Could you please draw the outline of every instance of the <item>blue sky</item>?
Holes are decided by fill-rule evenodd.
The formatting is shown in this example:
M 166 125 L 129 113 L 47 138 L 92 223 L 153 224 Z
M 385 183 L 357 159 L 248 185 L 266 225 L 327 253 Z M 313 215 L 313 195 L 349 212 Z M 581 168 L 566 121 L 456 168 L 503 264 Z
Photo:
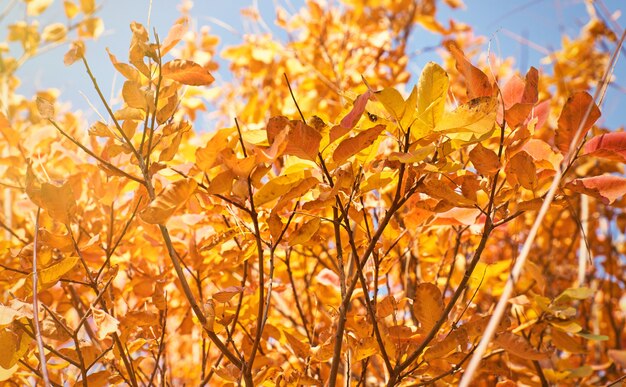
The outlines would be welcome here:
M 511 56 L 515 58 L 517 67 L 524 73 L 529 66 L 541 67 L 540 60 L 546 55 L 527 45 L 520 43 L 516 37 L 522 37 L 548 50 L 559 47 L 562 35 L 576 36 L 580 28 L 587 21 L 584 0 L 464 0 L 468 8 L 461 10 L 452 10 L 440 3 L 438 9 L 438 19 L 445 23 L 450 17 L 474 27 L 476 34 L 485 36 L 491 40 L 491 49 L 500 56 Z M 135 21 L 147 24 L 150 0 L 104 0 L 99 15 L 104 20 L 106 31 L 98 40 L 87 44 L 88 60 L 107 96 L 114 81 L 117 88 L 121 87 L 121 78 L 114 79 L 114 72 L 105 50 L 107 47 L 121 59 L 125 58 L 130 38 L 129 23 Z M 28 96 L 38 89 L 54 87 L 62 91 L 62 100 L 69 101 L 78 108 L 89 110 L 82 93 L 94 102 L 98 101 L 80 62 L 70 67 L 64 67 L 62 59 L 66 47 L 61 47 L 32 60 L 21 69 L 19 75 L 23 82 L 20 92 Z M 198 26 L 209 25 L 212 31 L 222 38 L 222 46 L 239 42 L 240 34 L 248 31 L 238 10 L 252 4 L 252 0 L 197 0 L 194 5 L 192 13 Z M 163 37 L 179 14 L 176 0 L 152 0 L 151 24 Z M 603 119 L 607 126 L 614 128 L 623 125 L 621 111 L 626 103 L 626 99 L 623 93 L 613 88 L 607 96 L 603 111 Z M 302 4 L 303 0 L 257 0 L 265 21 L 271 26 L 274 16 L 274 4 L 297 7 Z M 417 28 L 412 43 L 412 50 L 418 50 L 439 44 L 439 37 Z M 65 19 L 60 5 L 61 1 L 57 0 L 58 6 L 45 12 L 40 20 L 41 24 Z M 410 69 L 418 72 L 427 61 L 438 59 L 431 53 L 414 56 Z M 616 83 L 626 87 L 626 59 L 621 59 L 616 68 Z M 16 10 L 0 23 L 0 37 L 5 33 L 7 24 L 23 17 L 23 13 Z M 608 9 L 614 12 L 621 8 L 624 0 L 603 0 Z M 229 79 L 228 66 L 221 66 L 218 77 Z M 216 24 L 213 20 L 219 20 L 240 33 L 235 33 Z M 622 20 L 618 20 L 622 26 L 626 26 Z

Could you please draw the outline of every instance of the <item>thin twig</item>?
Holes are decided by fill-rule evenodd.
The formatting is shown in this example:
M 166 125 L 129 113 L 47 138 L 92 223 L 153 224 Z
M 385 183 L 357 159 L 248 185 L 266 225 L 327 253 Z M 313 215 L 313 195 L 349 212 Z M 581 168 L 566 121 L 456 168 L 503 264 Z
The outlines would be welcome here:
M 39 222 L 41 209 L 42 208 L 38 207 L 36 217 L 35 223 L 33 255 L 33 273 L 32 277 L 33 289 L 33 318 L 35 334 L 38 348 L 41 370 L 43 380 L 46 387 L 50 386 L 50 382 L 47 367 L 47 363 L 45 355 L 43 340 L 41 332 L 39 317 L 38 284 L 37 254 Z

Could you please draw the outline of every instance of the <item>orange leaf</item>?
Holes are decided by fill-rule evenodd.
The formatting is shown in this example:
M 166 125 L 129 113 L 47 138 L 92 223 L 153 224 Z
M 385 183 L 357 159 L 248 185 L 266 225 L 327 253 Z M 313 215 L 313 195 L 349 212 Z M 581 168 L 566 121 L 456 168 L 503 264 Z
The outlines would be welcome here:
M 122 91 L 122 96 L 124 100 L 129 107 L 134 108 L 140 109 L 145 111 L 147 107 L 146 93 L 141 90 L 141 86 L 139 83 L 132 81 L 126 81 L 123 86 Z
M 199 86 L 207 86 L 213 83 L 214 77 L 205 68 L 194 62 L 180 59 L 176 59 L 166 63 L 162 67 L 162 76 L 165 78 L 171 79 L 186 85 Z
M 283 332 L 294 352 L 297 356 L 303 359 L 308 358 L 310 351 L 310 346 L 299 339 L 293 335 L 285 331 Z
M 166 54 L 180 41 L 188 29 L 188 20 L 185 18 L 181 18 L 171 27 L 166 37 L 161 44 L 160 52 L 162 57 Z
M 231 298 L 240 293 L 243 291 L 243 288 L 239 286 L 230 286 L 218 292 L 214 293 L 212 297 L 215 301 L 223 303 L 228 302 Z
M 317 157 L 322 136 L 316 129 L 298 120 L 289 121 L 286 117 L 280 116 L 270 118 L 266 128 L 269 144 L 273 145 L 275 141 L 280 141 L 282 134 L 280 133 L 287 129 L 286 145 L 284 149 L 283 154 L 296 156 L 303 159 L 315 161 Z
M 65 224 L 69 223 L 75 212 L 76 208 L 76 204 L 72 187 L 69 181 L 59 184 L 55 184 L 44 182 L 39 182 L 37 178 L 34 174 L 30 165 L 28 164 L 26 178 L 26 192 L 32 202 L 46 210 L 52 218 Z
M 493 174 L 499 170 L 501 166 L 500 160 L 497 155 L 493 150 L 485 148 L 481 143 L 478 143 L 469 153 L 470 160 L 478 172 L 482 175 L 489 176 Z
M 83 41 L 75 41 L 71 43 L 70 48 L 64 56 L 64 65 L 68 66 L 83 58 L 85 51 L 85 47 Z
M 414 312 L 421 325 L 422 329 L 426 332 L 430 331 L 434 326 L 443 313 L 444 308 L 442 295 L 441 292 L 437 286 L 431 283 L 422 283 L 417 286 L 413 307 Z
M 537 185 L 537 174 L 535 165 L 532 157 L 526 151 L 522 151 L 515 154 L 508 162 L 506 166 L 506 173 L 514 176 L 519 184 L 526 189 L 533 190 Z
M 465 77 L 467 89 L 467 94 L 469 99 L 474 99 L 480 97 L 489 97 L 493 95 L 493 91 L 492 86 L 486 74 L 476 67 L 472 65 L 463 52 L 455 42 L 451 41 L 446 43 L 446 47 L 455 59 L 456 61 L 456 69 Z
M 611 204 L 616 200 L 626 194 L 626 178 L 612 175 L 605 174 L 605 175 L 576 179 L 567 185 L 567 187 L 577 192 L 583 193 L 600 199 L 604 204 Z
M 424 360 L 429 361 L 440 358 L 444 357 L 454 350 L 459 346 L 463 346 L 467 344 L 469 340 L 467 333 L 464 328 L 459 328 L 454 330 L 442 340 L 440 342 L 436 343 L 425 351 L 424 356 Z
M 366 148 L 372 145 L 385 128 L 385 125 L 377 125 L 373 127 L 361 132 L 355 136 L 342 141 L 335 150 L 333 154 L 333 160 L 338 164 L 339 164 Z
M 140 212 L 140 216 L 145 222 L 153 224 L 163 224 L 178 208 L 182 207 L 196 190 L 197 184 L 194 179 L 182 179 L 170 184 L 146 207 Z
M 525 339 L 510 332 L 503 332 L 495 338 L 494 343 L 510 354 L 528 360 L 542 360 L 548 357 L 548 354 L 538 351 L 528 343 Z
M 556 131 L 555 142 L 556 147 L 564 154 L 567 153 L 577 131 L 582 125 L 582 130 L 576 144 L 573 145 L 577 147 L 588 131 L 598 119 L 602 115 L 599 109 L 595 104 L 591 95 L 583 91 L 573 93 L 565 104 L 558 121 L 558 127 Z M 586 121 L 582 123 L 586 113 L 591 105 L 591 109 Z

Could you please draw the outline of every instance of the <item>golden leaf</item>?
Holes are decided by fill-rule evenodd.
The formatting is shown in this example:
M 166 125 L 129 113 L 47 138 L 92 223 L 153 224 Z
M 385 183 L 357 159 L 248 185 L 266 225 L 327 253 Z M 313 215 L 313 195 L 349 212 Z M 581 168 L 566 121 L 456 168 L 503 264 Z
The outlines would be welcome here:
M 423 331 L 427 332 L 431 330 L 442 315 L 444 310 L 443 299 L 441 292 L 437 286 L 431 283 L 422 283 L 417 286 L 413 307 L 414 312 L 421 325 Z
M 162 72 L 161 74 L 164 78 L 171 79 L 186 85 L 199 86 L 207 86 L 213 83 L 214 77 L 205 68 L 194 62 L 180 59 L 176 59 L 166 63 L 162 67 Z
M 412 128 L 412 132 L 417 139 L 423 138 L 432 132 L 444 114 L 449 82 L 448 74 L 438 65 L 430 61 L 425 67 L 420 76 L 418 83 L 418 94 L 417 109 L 418 115 L 416 123 Z
M 333 153 L 333 160 L 339 165 L 352 156 L 367 148 L 373 144 L 380 134 L 385 129 L 385 125 L 378 125 L 361 132 L 355 136 L 344 140 L 339 144 Z
M 321 222 L 320 218 L 313 218 L 305 223 L 299 228 L 289 236 L 288 240 L 289 246 L 293 246 L 307 243 L 319 229 Z
M 547 358 L 548 354 L 541 352 L 536 349 L 522 337 L 521 337 L 509 332 L 503 332 L 494 339 L 495 344 L 510 354 L 528 360 L 542 360 Z
M 146 207 L 140 212 L 140 216 L 145 222 L 153 224 L 162 224 L 166 222 L 169 217 L 173 215 L 176 210 L 183 206 L 196 190 L 197 184 L 194 179 L 181 179 L 169 185 Z

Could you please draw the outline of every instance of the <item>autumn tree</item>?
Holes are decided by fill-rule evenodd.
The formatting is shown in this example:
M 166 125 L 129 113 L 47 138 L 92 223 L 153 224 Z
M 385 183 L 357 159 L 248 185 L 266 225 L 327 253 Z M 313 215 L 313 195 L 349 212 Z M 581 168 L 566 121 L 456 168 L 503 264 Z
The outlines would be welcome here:
M 480 53 L 480 41 L 464 23 L 438 21 L 435 1 L 346 0 L 328 5 L 312 0 L 296 13 L 276 8 L 276 23 L 289 36 L 284 42 L 269 34 L 247 34 L 240 45 L 222 50 L 234 78 L 216 87 L 218 38 L 205 28 L 196 29 L 190 1 L 183 2 L 181 17 L 166 34 L 133 22 L 128 54 L 109 52 L 110 63 L 124 79 L 118 106 L 107 99 L 89 61 L 89 41 L 103 31 L 94 0 L 64 1 L 66 24 L 11 23 L 0 61 L 2 226 L 0 274 L 0 378 L 8 385 L 289 385 L 461 385 L 566 384 L 618 384 L 626 367 L 624 299 L 626 133 L 602 127 L 600 110 L 625 35 L 601 2 L 589 6 L 589 22 L 549 56 L 549 66 L 520 73 L 512 61 Z M 22 63 L 58 44 L 68 45 L 64 64 L 79 68 L 97 92 L 102 117 L 89 121 L 65 104 L 58 90 L 41 90 L 35 95 L 18 95 Z M 419 75 L 410 72 L 409 39 L 416 28 L 441 36 L 440 61 L 425 64 Z M 210 105 L 218 108 L 220 126 L 203 131 L 197 123 Z M 44 13 L 52 1 L 33 0 L 20 3 L 32 17 Z M 264 23 L 253 6 L 242 13 L 253 22 Z M 448 0 L 442 7 L 461 7 L 463 2 Z

